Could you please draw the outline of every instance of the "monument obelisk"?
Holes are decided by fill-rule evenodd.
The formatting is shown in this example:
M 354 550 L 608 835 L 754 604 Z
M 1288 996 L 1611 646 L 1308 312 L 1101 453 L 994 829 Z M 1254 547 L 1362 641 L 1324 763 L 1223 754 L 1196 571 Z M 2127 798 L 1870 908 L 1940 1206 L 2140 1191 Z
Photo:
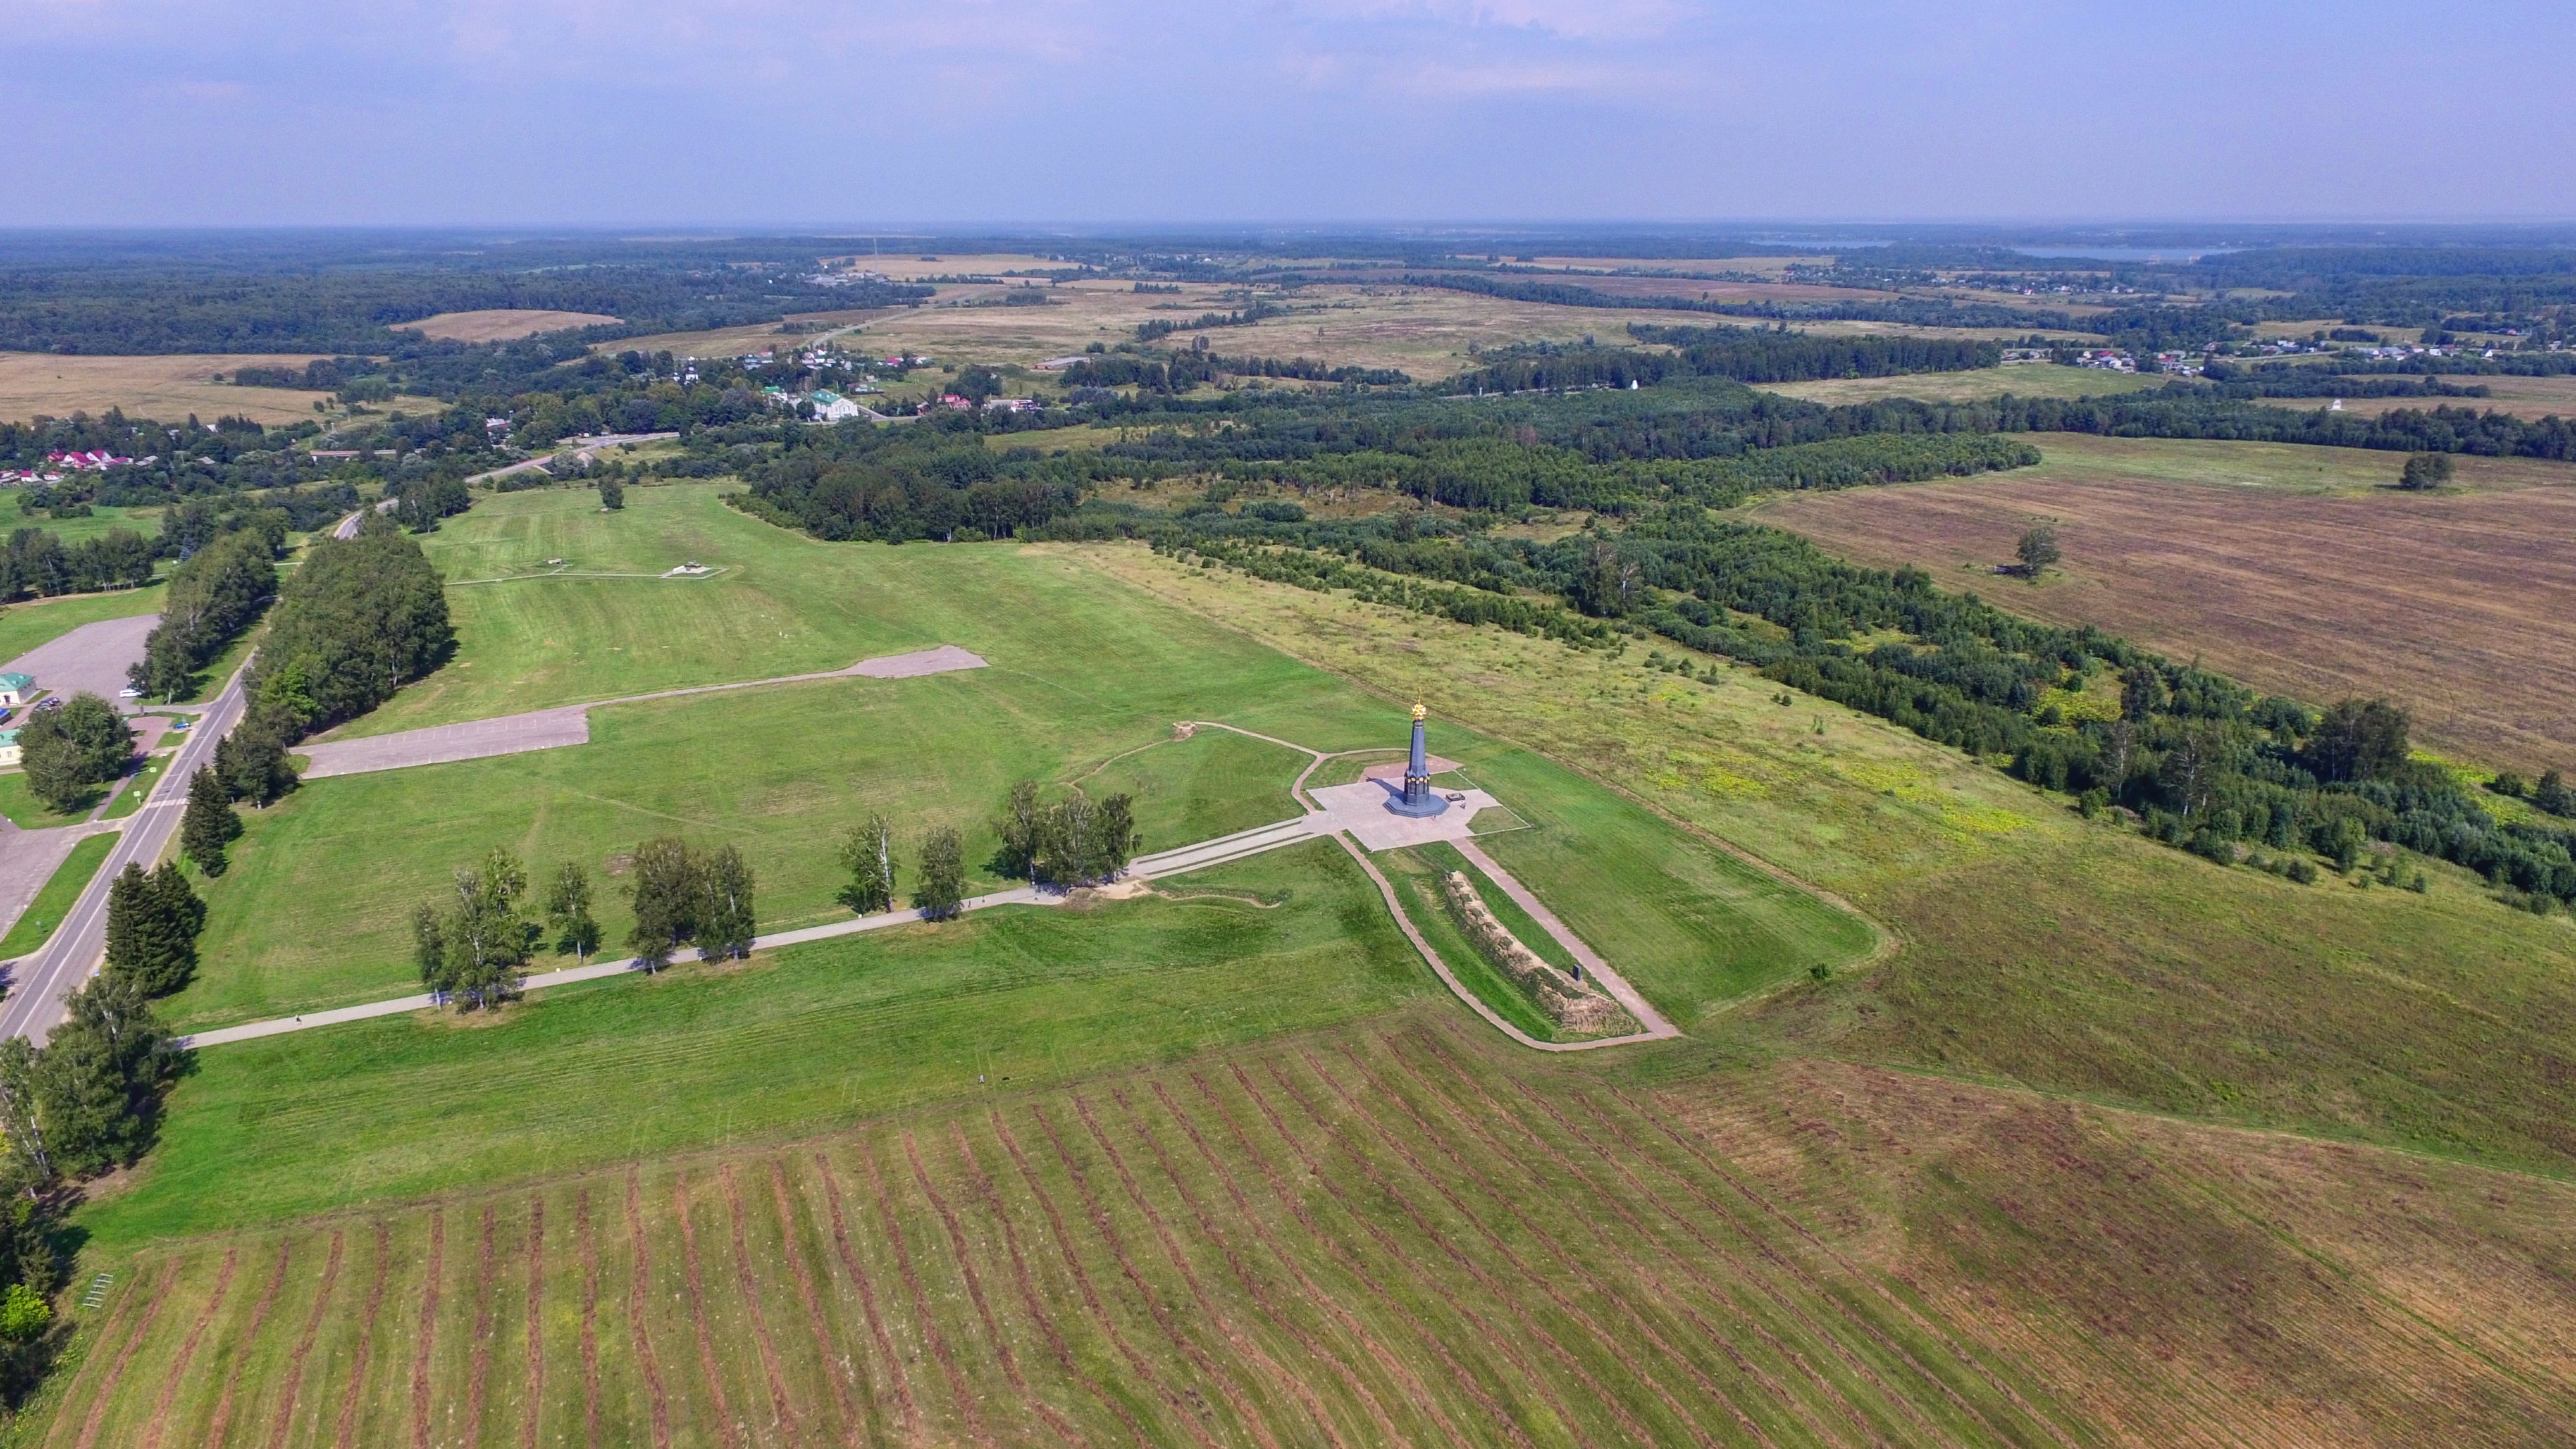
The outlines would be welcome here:
M 1401 794 L 1386 805 L 1391 812 L 1410 817 L 1432 817 L 1445 812 L 1449 803 L 1431 785 L 1425 730 L 1427 707 L 1418 703 L 1414 706 L 1409 758 Z

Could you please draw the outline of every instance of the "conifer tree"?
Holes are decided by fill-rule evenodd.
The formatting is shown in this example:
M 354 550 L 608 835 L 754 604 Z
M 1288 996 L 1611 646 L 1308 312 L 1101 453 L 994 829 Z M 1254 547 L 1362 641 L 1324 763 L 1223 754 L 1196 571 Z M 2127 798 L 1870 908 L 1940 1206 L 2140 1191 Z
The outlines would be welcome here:
M 196 962 L 195 940 L 202 923 L 202 907 L 174 862 L 147 874 L 138 863 L 129 863 L 111 885 L 106 933 L 106 962 L 108 970 L 129 980 L 146 996 L 168 995 L 184 985 Z
M 211 766 L 200 766 L 190 778 L 187 804 L 180 831 L 182 852 L 209 877 L 221 877 L 226 867 L 225 846 L 240 833 L 240 824 L 231 804 L 230 793 Z

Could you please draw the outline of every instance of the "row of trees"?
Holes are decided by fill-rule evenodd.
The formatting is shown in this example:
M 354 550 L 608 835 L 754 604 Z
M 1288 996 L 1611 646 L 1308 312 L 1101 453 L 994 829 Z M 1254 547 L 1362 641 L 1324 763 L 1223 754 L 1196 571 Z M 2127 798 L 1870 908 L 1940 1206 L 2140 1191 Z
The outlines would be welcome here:
M 530 960 L 551 934 L 553 949 L 585 961 L 602 943 L 589 873 L 577 862 L 563 861 L 545 882 L 541 899 L 529 901 L 531 881 L 520 859 L 497 847 L 476 865 L 455 869 L 446 895 L 420 904 L 414 914 L 415 961 L 427 989 L 475 1008 L 494 1006 L 518 992 Z M 708 852 L 674 837 L 657 837 L 634 849 L 626 891 L 634 917 L 627 943 L 648 971 L 662 969 L 682 946 L 694 947 L 705 960 L 747 957 L 755 937 L 754 876 L 735 846 L 728 844 Z
M 161 554 L 152 541 L 132 529 L 114 528 L 99 536 L 68 544 L 52 531 L 21 527 L 10 534 L 5 554 L 0 556 L 0 601 L 138 587 L 151 582 Z
M 1053 802 L 1042 800 L 1036 781 L 1024 780 L 1013 785 L 1005 810 L 995 824 L 1001 844 L 993 866 L 1002 875 L 1057 886 L 1087 885 L 1112 879 L 1124 870 L 1142 844 L 1134 823 L 1132 797 L 1120 792 L 1095 803 L 1077 786 Z
M 147 638 L 144 657 L 129 667 L 129 680 L 136 689 L 170 703 L 195 690 L 198 674 L 256 620 L 278 587 L 271 539 L 261 532 L 245 528 L 221 534 L 179 564 L 171 573 L 158 623 Z

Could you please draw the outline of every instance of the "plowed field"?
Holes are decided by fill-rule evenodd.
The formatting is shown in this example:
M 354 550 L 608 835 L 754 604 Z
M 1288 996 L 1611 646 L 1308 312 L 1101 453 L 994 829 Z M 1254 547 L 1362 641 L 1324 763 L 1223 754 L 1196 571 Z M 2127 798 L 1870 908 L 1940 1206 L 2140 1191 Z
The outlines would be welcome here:
M 483 1199 L 387 1208 L 252 1236 L 162 1244 L 129 1256 L 30 1445 L 769 1445 L 901 1442 L 1299 1445 L 2341 1443 L 2564 1441 L 2576 1428 L 2566 1288 L 2546 1270 L 2576 1240 L 2576 1192 L 2369 1152 L 2174 1125 L 1838 1064 L 1638 1089 L 1591 1068 L 1534 1063 L 1445 1018 L 1428 1017 L 891 1123 L 833 1139 L 554 1181 Z
M 1975 587 L 2010 610 L 2060 623 L 2090 622 L 2269 689 L 2318 703 L 2354 695 L 2387 695 L 2411 706 L 2424 742 L 2480 762 L 2529 770 L 2576 765 L 2576 579 L 2576 469 L 2501 460 L 2464 460 L 2462 489 L 2428 497 L 2374 486 L 2351 492 L 2350 450 L 2040 438 L 2051 459 L 2039 469 L 1973 481 L 1784 497 L 1759 513 L 1862 562 L 1923 565 L 1948 587 Z M 2063 572 L 2037 587 L 1993 575 L 2025 528 L 2053 519 L 2065 554 Z M 2316 455 L 2314 478 L 2272 455 Z M 2380 455 L 2360 455 L 2351 468 L 2378 471 Z

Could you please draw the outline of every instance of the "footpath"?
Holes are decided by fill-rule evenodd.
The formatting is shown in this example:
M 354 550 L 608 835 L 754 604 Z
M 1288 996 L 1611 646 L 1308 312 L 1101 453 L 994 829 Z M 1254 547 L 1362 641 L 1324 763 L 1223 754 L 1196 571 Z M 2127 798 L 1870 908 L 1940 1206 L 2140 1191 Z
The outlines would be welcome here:
M 1327 838 L 1336 840 L 1371 877 L 1398 926 L 1447 989 L 1496 1029 L 1524 1046 L 1543 1051 L 1578 1051 L 1679 1037 L 1681 1033 L 1594 951 L 1469 838 L 1469 808 L 1452 811 L 1443 833 L 1581 964 L 1588 975 L 1638 1019 L 1640 1032 L 1568 1043 L 1540 1041 L 1512 1024 L 1466 987 L 1406 915 L 1391 884 L 1368 857 L 1378 822 L 1368 812 L 1377 792 L 1374 786 L 1338 787 L 1307 794 L 1304 781 L 1331 755 L 1263 736 L 1251 736 L 1307 753 L 1311 761 L 1289 790 L 1307 812 L 1293 818 L 1134 859 L 1121 879 L 1149 882 L 1248 858 L 1269 851 Z M 182 1049 L 215 1046 L 434 1008 L 444 1003 L 431 993 L 421 994 L 210 1030 L 174 1039 Z M 924 921 L 921 910 L 907 909 L 756 936 L 754 951 L 799 945 Z M 597 962 L 526 977 L 521 988 L 528 991 L 647 972 L 641 957 Z M 970 898 L 960 904 L 960 913 L 1010 906 L 1050 907 L 1064 903 L 1065 894 L 1031 886 Z M 1193 722 L 1191 726 L 1251 733 L 1213 722 Z M 1478 803 L 1492 803 L 1480 790 L 1474 793 Z

